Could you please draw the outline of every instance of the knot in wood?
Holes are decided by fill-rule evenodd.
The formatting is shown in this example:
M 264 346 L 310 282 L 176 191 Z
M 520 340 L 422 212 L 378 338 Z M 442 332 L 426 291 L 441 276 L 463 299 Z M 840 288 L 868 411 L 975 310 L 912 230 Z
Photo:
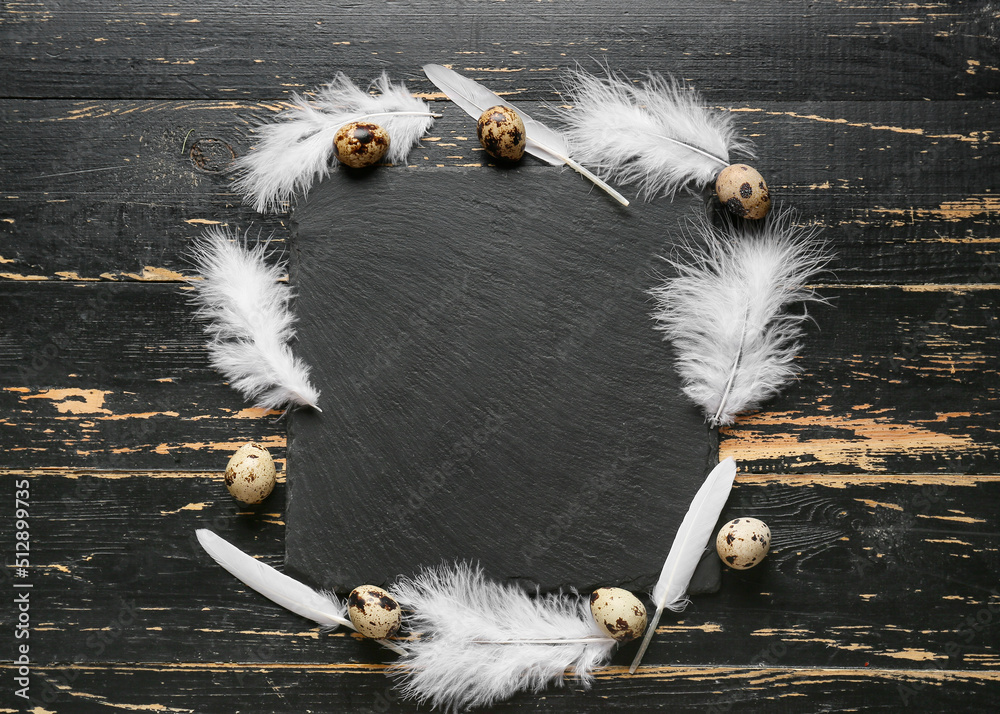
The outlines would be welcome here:
M 207 137 L 196 140 L 191 146 L 189 155 L 194 168 L 205 173 L 219 173 L 227 169 L 236 157 L 236 153 L 228 143 L 220 139 L 212 137 Z

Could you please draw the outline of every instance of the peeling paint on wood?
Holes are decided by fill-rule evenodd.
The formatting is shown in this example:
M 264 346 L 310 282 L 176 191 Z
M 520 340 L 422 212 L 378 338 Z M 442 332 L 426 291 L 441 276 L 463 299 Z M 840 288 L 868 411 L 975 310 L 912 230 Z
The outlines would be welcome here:
M 817 314 L 801 356 L 802 377 L 759 413 L 746 416 L 724 435 L 722 448 L 742 465 L 725 517 L 756 515 L 772 525 L 776 543 L 766 563 L 743 574 L 725 572 L 719 595 L 697 598 L 681 619 L 666 618 L 638 676 L 626 675 L 631 651 L 621 650 L 588 693 L 575 685 L 514 698 L 503 711 L 741 711 L 996 710 L 1000 689 L 997 513 L 1000 508 L 1000 450 L 996 423 L 1000 238 L 998 92 L 1000 16 L 994 3 L 820 1 L 799 15 L 780 3 L 757 4 L 752 18 L 727 1 L 630 4 L 549 4 L 526 16 L 502 4 L 473 2 L 464 14 L 436 0 L 418 7 L 404 3 L 355 14 L 349 33 L 314 1 L 248 18 L 214 6 L 143 10 L 97 1 L 83 13 L 57 3 L 6 3 L 0 16 L 5 31 L 4 190 L 0 198 L 0 455 L 0 482 L 28 479 L 32 495 L 33 611 L 40 637 L 32 647 L 33 695 L 51 695 L 33 711 L 217 711 L 222 696 L 227 711 L 423 711 L 398 699 L 383 674 L 391 656 L 344 632 L 327 634 L 243 588 L 199 551 L 191 533 L 207 526 L 279 568 L 284 554 L 284 479 L 262 509 L 244 509 L 230 500 L 218 477 L 228 453 L 247 440 L 264 440 L 280 460 L 287 440 L 279 414 L 250 409 L 210 368 L 180 284 L 191 271 L 182 255 L 198 232 L 210 225 L 254 226 L 284 242 L 288 216 L 257 216 L 233 194 L 225 166 L 254 145 L 253 125 L 283 109 L 292 93 L 317 87 L 335 66 L 362 84 L 383 68 L 446 113 L 400 170 L 464 172 L 474 193 L 478 175 L 498 170 L 483 160 L 467 120 L 415 70 L 430 58 L 469 72 L 539 116 L 566 102 L 556 92 L 559 69 L 594 56 L 636 78 L 646 69 L 674 72 L 697 87 L 757 142 L 759 163 L 778 197 L 821 228 L 839 257 L 819 288 L 836 306 Z M 12 550 L 13 513 L 1 511 L 0 530 Z M 530 160 L 517 171 L 557 171 Z M 333 63 L 303 64 L 302 57 L 331 57 Z

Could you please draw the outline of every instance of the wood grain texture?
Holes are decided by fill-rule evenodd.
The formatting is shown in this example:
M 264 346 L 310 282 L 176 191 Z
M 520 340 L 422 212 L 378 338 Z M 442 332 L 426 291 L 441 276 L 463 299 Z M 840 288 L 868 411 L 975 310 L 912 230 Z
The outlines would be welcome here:
M 352 2 L 334 9 L 312 1 L 274 9 L 220 2 L 161 4 L 5 2 L 0 14 L 0 386 L 0 494 L 27 478 L 32 492 L 32 697 L 28 707 L 12 696 L 13 648 L 3 646 L 0 710 L 47 712 L 423 711 L 400 701 L 382 674 L 389 659 L 380 648 L 341 632 L 325 635 L 238 585 L 194 547 L 193 528 L 208 526 L 276 567 L 284 560 L 285 482 L 259 510 L 241 510 L 227 496 L 217 476 L 231 451 L 248 439 L 264 440 L 284 466 L 285 423 L 247 407 L 210 368 L 179 282 L 190 270 L 182 256 L 193 235 L 217 221 L 289 238 L 285 217 L 262 218 L 241 207 L 224 169 L 253 144 L 252 123 L 342 70 L 362 84 L 385 69 L 446 113 L 408 162 L 428 173 L 461 172 L 473 186 L 489 173 L 468 122 L 420 75 L 423 62 L 449 63 L 541 115 L 562 101 L 557 91 L 562 68 L 601 61 L 634 77 L 649 68 L 688 79 L 757 142 L 760 168 L 779 197 L 822 226 L 839 259 L 820 289 L 833 303 L 817 310 L 802 356 L 803 377 L 778 399 L 722 434 L 722 451 L 744 463 L 727 514 L 761 516 L 775 532 L 775 551 L 762 567 L 743 573 L 726 572 L 721 592 L 663 623 L 638 678 L 624 675 L 632 650 L 622 650 L 588 693 L 572 687 L 517 697 L 495 711 L 995 711 L 1000 701 L 997 410 L 998 301 L 1000 13 L 993 1 L 920 2 L 634 2 Z M 13 555 L 13 511 L 0 507 L 0 544 L 6 565 Z M 0 621 L 12 622 L 10 568 L 2 568 Z M 527 162 L 523 171 L 553 171 Z
M 904 482 L 869 477 L 841 480 L 822 474 L 785 483 L 783 475 L 740 475 L 723 517 L 757 516 L 769 523 L 775 536 L 770 557 L 753 571 L 724 571 L 720 593 L 697 596 L 687 612 L 665 616 L 645 661 L 652 666 L 755 666 L 975 670 L 1000 669 L 1000 657 L 995 634 L 1000 615 L 1000 554 L 994 513 L 1000 508 L 1000 479 L 993 477 L 955 479 L 924 474 Z M 33 651 L 36 664 L 201 662 L 374 664 L 392 661 L 394 655 L 343 630 L 321 635 L 314 624 L 267 601 L 214 564 L 193 538 L 195 528 L 208 527 L 266 563 L 283 567 L 285 481 L 268 501 L 253 510 L 238 507 L 226 491 L 219 472 L 114 472 L 67 470 L 3 471 L 0 486 L 10 491 L 15 480 L 29 479 L 33 524 L 43 524 L 32 543 Z M 12 553 L 14 514 L 0 512 L 0 547 Z M 554 538 L 572 537 L 572 515 L 560 519 Z M 613 665 L 628 665 L 636 643 L 617 652 Z M 642 542 L 635 547 L 664 554 L 670 543 Z M 0 584 L 9 590 L 12 571 L 3 569 Z
M 576 685 L 550 689 L 541 695 L 522 694 L 490 708 L 491 712 L 613 711 L 630 712 L 724 712 L 746 710 L 793 712 L 838 711 L 899 711 L 938 712 L 960 706 L 963 712 L 991 712 L 1000 686 L 997 673 L 816 668 L 727 668 L 688 666 L 644 668 L 646 675 L 627 677 L 627 666 L 600 677 L 589 692 Z M 108 666 L 75 665 L 39 668 L 40 686 L 34 703 L 40 708 L 51 706 L 84 714 L 129 711 L 154 711 L 186 713 L 223 711 L 234 714 L 268 711 L 311 712 L 348 711 L 363 714 L 391 712 L 425 712 L 429 709 L 401 701 L 381 668 L 368 665 L 279 665 L 254 661 L 249 663 L 124 665 Z
M 0 420 L 0 440 L 8 466 L 86 466 L 100 468 L 209 468 L 247 439 L 263 439 L 283 458 L 284 424 L 249 408 L 208 365 L 199 325 L 193 321 L 185 290 L 176 284 L 43 282 L 0 282 L 2 340 L 0 404 L 7 415 Z M 891 287 L 829 287 L 821 289 L 831 304 L 815 308 L 801 358 L 802 376 L 769 404 L 766 411 L 745 417 L 722 433 L 722 454 L 737 456 L 744 469 L 757 472 L 998 473 L 1000 453 L 993 422 L 1000 335 L 996 309 L 998 290 L 992 286 L 932 289 Z
M 0 200 L 0 280 L 176 280 L 191 270 L 183 255 L 192 238 L 208 225 L 223 223 L 287 238 L 284 216 L 262 216 L 241 206 L 226 170 L 234 157 L 252 149 L 254 124 L 272 117 L 282 104 L 229 101 L 100 101 L 85 102 L 0 100 L 7 137 L 0 150 L 6 173 Z M 924 101 L 772 102 L 748 105 L 742 98 L 731 108 L 736 122 L 758 147 L 758 162 L 777 200 L 795 207 L 806 221 L 820 225 L 838 258 L 834 266 L 838 282 L 867 284 L 999 282 L 993 271 L 1000 224 L 995 186 L 1000 182 L 1000 143 L 993 118 L 1000 109 L 995 101 L 929 103 Z M 468 118 L 448 102 L 434 102 L 445 114 L 407 161 L 428 171 L 462 169 L 473 187 L 492 174 Z M 555 174 L 558 170 L 526 158 L 524 169 Z M 533 114 L 547 115 L 543 105 L 527 104 Z
M 5 8 L 3 32 L 8 73 L 6 97 L 129 98 L 279 98 L 327 79 L 330 64 L 363 82 L 385 69 L 396 77 L 413 78 L 417 91 L 434 91 L 419 75 L 419 67 L 430 61 L 490 78 L 500 92 L 535 100 L 550 96 L 560 68 L 594 58 L 635 75 L 649 68 L 667 70 L 712 88 L 712 95 L 725 102 L 768 99 L 887 99 L 924 97 L 935 100 L 997 96 L 1000 51 L 995 44 L 998 22 L 995 5 L 985 0 L 956 3 L 904 3 L 888 0 L 850 5 L 832 0 L 787 3 L 776 0 L 755 4 L 753 10 L 722 0 L 674 2 L 667 7 L 653 0 L 631 3 L 625 11 L 618 2 L 495 3 L 484 0 L 377 5 L 355 2 L 332 8 L 316 1 L 300 3 L 264 20 L 260 12 L 246 12 L 218 0 L 171 8 L 146 1 L 123 6 L 104 0 L 82 7 L 10 2 Z

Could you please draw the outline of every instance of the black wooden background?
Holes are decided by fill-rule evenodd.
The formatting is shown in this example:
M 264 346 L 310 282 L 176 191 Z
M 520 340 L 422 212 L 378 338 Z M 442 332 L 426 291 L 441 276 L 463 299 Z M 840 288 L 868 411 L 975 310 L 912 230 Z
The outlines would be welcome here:
M 466 174 L 472 184 L 489 171 L 470 124 L 418 72 L 427 61 L 451 65 L 543 115 L 563 67 L 600 61 L 635 76 L 649 67 L 690 80 L 754 138 L 775 196 L 822 225 L 839 257 L 802 362 L 803 378 L 762 411 L 723 431 L 720 451 L 742 462 L 729 513 L 762 517 L 776 534 L 769 561 L 748 573 L 724 573 L 721 592 L 664 621 L 638 677 L 625 674 L 632 649 L 622 650 L 588 693 L 574 686 L 516 698 L 495 711 L 664 711 L 995 710 L 1000 700 L 1000 557 L 997 544 L 1000 460 L 998 429 L 1000 182 L 1000 9 L 995 2 L 798 1 L 548 2 L 297 3 L 277 10 L 264 3 L 5 2 L 0 20 L 0 341 L 0 525 L 4 567 L 0 593 L 0 703 L 5 711 L 70 712 L 415 711 L 390 689 L 380 648 L 341 631 L 328 636 L 238 585 L 196 549 L 192 530 L 205 525 L 276 566 L 284 556 L 284 484 L 260 509 L 241 511 L 226 493 L 219 474 L 236 446 L 254 438 L 284 459 L 284 423 L 247 407 L 210 368 L 181 283 L 190 270 L 182 254 L 203 226 L 221 223 L 289 236 L 286 218 L 260 218 L 239 204 L 224 170 L 254 142 L 248 129 L 296 91 L 307 91 L 340 69 L 363 84 L 384 70 L 448 110 L 408 163 Z M 30 569 L 22 579 L 14 568 L 17 490 L 29 490 Z M 16 645 L 30 642 L 30 703 L 15 697 Z M 16 640 L 16 584 L 30 584 L 30 640 Z

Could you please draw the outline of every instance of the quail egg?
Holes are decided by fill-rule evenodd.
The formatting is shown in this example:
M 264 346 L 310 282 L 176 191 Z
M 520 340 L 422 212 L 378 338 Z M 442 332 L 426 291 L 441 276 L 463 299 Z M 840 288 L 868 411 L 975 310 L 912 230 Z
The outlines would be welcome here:
M 526 143 L 526 130 L 522 119 L 512 108 L 502 105 L 498 105 L 490 108 L 483 112 L 477 123 L 477 134 L 483 148 L 493 157 L 501 160 L 514 162 L 520 160 L 524 155 Z
M 737 518 L 724 525 L 716 538 L 716 549 L 723 562 L 731 568 L 743 570 L 753 567 L 762 561 L 769 551 L 771 536 L 770 528 L 760 520 L 753 518 Z
M 744 164 L 735 164 L 727 167 L 721 171 L 716 180 L 715 188 L 720 201 L 734 215 L 745 218 L 760 219 L 767 215 L 771 207 L 771 200 L 769 190 L 761 174 L 753 168 Z
M 645 630 L 647 623 L 647 612 L 643 603 L 629 591 L 615 587 L 595 589 L 590 598 L 591 612 L 598 626 L 609 636 L 622 643 L 630 641 L 641 636 Z
M 230 459 L 225 471 L 225 483 L 232 496 L 244 504 L 260 504 L 272 491 L 276 482 L 276 470 L 273 460 L 266 448 L 256 443 L 247 443 L 236 451 Z
M 342 126 L 335 135 L 334 140 L 335 153 L 340 162 L 351 168 L 360 168 L 370 166 L 378 162 L 384 157 L 390 146 L 390 138 L 386 130 L 376 124 L 360 121 L 355 121 Z
M 363 585 L 353 589 L 348 598 L 348 612 L 350 620 L 359 633 L 365 637 L 376 639 L 383 639 L 391 636 L 397 632 L 401 624 L 401 612 L 398 602 L 383 589 L 372 585 Z

